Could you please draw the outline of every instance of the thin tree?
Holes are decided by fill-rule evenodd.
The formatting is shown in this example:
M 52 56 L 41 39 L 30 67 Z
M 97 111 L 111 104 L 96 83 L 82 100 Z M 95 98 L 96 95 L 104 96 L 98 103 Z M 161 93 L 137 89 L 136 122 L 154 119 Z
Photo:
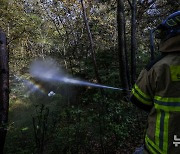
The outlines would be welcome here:
M 126 64 L 127 72 L 127 76 L 129 88 L 131 88 L 130 76 L 129 63 L 128 57 L 129 53 L 128 55 L 127 43 L 126 30 L 126 25 L 125 14 L 124 17 L 124 22 L 125 20 L 124 27 L 124 31 L 125 45 L 125 54 Z
M 127 89 L 129 89 L 128 81 L 127 76 L 127 67 L 125 53 L 125 28 L 124 23 L 125 25 L 124 10 L 124 0 L 117 0 L 117 22 L 118 38 L 118 49 L 119 63 L 119 67 L 120 79 L 122 84 L 122 88 Z M 128 95 L 127 94 L 127 92 L 124 92 L 124 96 Z
M 131 83 L 133 86 L 136 80 L 136 56 L 137 48 L 136 29 L 137 26 L 136 21 L 136 14 L 137 6 L 137 2 L 136 0 L 132 0 L 132 5 L 130 1 L 128 1 L 130 5 L 131 9 Z
M 89 24 L 87 17 L 85 8 L 83 0 L 81 0 L 81 2 L 83 13 L 84 22 L 86 27 L 87 32 L 90 44 L 90 50 L 93 62 L 94 69 L 96 80 L 99 82 L 97 83 L 101 83 L 101 80 L 99 75 L 98 70 L 96 59 L 95 51 L 94 48 L 94 44 L 92 36 L 90 29 Z M 102 101 L 101 107 L 99 111 L 99 117 L 100 121 L 99 119 L 100 133 L 100 138 L 101 152 L 102 154 L 107 153 L 104 151 L 106 151 L 103 140 L 104 132 L 103 125 L 104 127 L 104 101 Z M 104 97 L 104 93 L 102 89 L 100 90 L 103 97 Z M 102 122 L 101 120 L 102 118 Z
M 96 59 L 95 51 L 94 48 L 94 44 L 92 36 L 90 29 L 89 24 L 87 17 L 85 8 L 83 0 L 81 0 L 82 9 L 83 13 L 83 17 L 87 32 L 89 40 L 90 46 L 90 50 L 93 62 L 94 70 L 96 78 L 99 84 L 100 82 L 101 84 L 101 80 L 99 75 L 98 70 Z
M 6 47 L 7 43 L 6 41 L 6 37 L 5 33 L 0 30 L 0 153 L 3 154 L 3 152 L 5 141 L 7 130 L 8 115 L 9 101 L 9 77 L 8 60 L 8 53 Z

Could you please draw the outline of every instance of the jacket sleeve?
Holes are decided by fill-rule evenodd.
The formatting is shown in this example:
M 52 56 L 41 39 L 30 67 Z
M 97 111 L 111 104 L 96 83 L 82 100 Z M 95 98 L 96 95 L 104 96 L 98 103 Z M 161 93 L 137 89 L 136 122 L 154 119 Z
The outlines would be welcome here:
M 154 90 L 156 85 L 154 72 L 151 70 L 152 71 L 148 71 L 145 69 L 143 70 L 142 70 L 137 80 L 137 81 L 134 86 L 131 93 L 130 101 L 138 107 L 146 111 L 150 111 L 153 105 L 153 98 Z

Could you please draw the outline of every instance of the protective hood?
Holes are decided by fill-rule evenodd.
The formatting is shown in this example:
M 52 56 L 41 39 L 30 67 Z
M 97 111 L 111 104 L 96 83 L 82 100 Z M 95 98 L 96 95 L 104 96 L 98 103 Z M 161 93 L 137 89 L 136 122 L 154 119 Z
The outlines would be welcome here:
M 176 36 L 171 38 L 161 43 L 160 42 L 159 49 L 162 53 L 163 52 L 180 52 L 180 35 L 178 35 Z

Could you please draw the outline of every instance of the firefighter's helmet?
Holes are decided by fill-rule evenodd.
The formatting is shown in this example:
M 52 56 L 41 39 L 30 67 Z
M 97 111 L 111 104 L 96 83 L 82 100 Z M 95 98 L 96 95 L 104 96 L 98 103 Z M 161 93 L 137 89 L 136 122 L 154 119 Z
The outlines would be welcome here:
M 156 31 L 156 36 L 157 38 L 162 40 L 164 41 L 170 38 L 180 34 L 180 11 L 178 11 L 170 15 L 157 27 L 155 33 Z

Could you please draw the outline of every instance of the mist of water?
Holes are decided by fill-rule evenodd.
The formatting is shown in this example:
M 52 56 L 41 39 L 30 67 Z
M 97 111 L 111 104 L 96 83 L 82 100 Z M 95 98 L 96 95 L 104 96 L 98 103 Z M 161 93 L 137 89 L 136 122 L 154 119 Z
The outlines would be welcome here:
M 116 90 L 125 90 L 121 88 L 119 88 L 103 85 L 97 84 L 81 80 L 70 77 L 66 74 L 64 72 L 57 64 L 54 60 L 50 59 L 45 59 L 47 60 L 38 60 L 33 62 L 30 67 L 30 74 L 34 77 L 41 79 L 41 80 L 52 81 L 68 84 L 78 85 L 83 86 L 88 86 L 93 87 L 104 88 Z
M 38 91 L 38 92 L 43 93 L 44 93 L 44 91 L 41 87 L 41 86 L 36 83 L 33 82 L 33 81 L 26 79 L 22 77 L 20 77 L 16 75 L 14 75 L 15 80 L 16 80 L 21 83 L 22 83 L 23 87 L 24 87 L 27 94 L 28 95 L 31 93 Z

